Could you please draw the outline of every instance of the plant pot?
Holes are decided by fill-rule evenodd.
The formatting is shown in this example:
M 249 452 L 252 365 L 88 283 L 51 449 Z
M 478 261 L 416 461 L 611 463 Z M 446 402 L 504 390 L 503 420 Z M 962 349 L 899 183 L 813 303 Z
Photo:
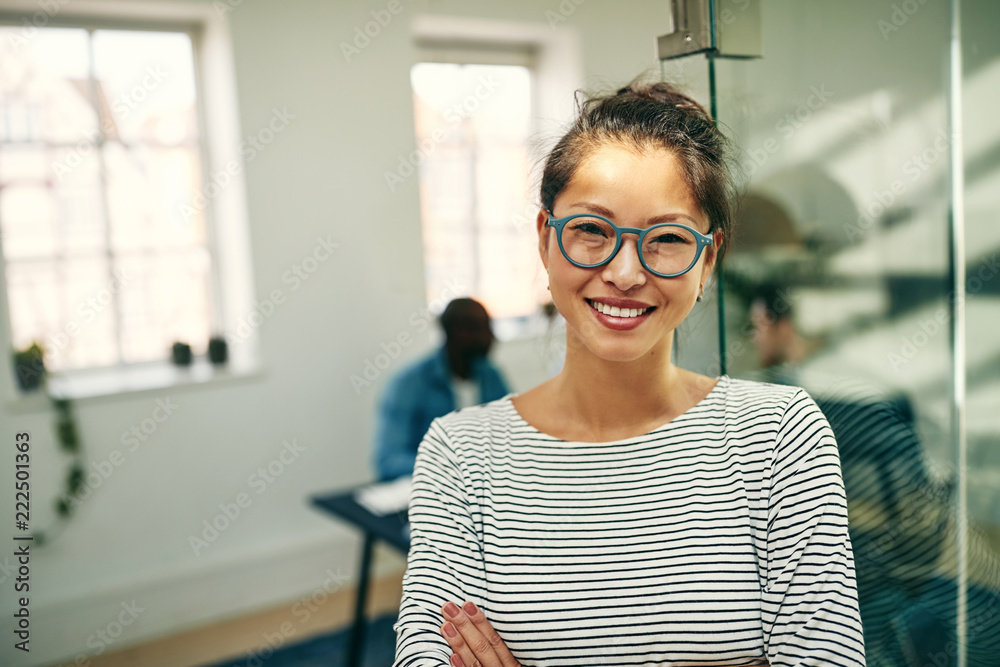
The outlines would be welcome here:
M 181 366 L 189 366 L 192 362 L 192 354 L 190 345 L 180 342 L 173 343 L 172 350 L 171 359 L 174 365 Z
M 213 337 L 209 339 L 208 348 L 208 356 L 211 363 L 216 365 L 220 365 L 226 363 L 228 358 L 228 352 L 227 341 L 222 337 Z
M 38 390 L 43 383 L 47 371 L 44 364 L 44 353 L 42 349 L 37 343 L 33 343 L 29 348 L 15 351 L 13 356 L 14 370 L 20 390 L 25 392 Z

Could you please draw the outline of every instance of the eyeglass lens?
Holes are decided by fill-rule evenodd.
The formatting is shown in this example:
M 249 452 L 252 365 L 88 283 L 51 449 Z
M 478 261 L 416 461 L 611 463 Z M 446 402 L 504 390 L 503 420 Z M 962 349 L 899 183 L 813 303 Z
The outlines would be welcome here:
M 694 262 L 698 247 L 697 240 L 691 232 L 679 226 L 663 225 L 654 228 L 646 234 L 640 250 L 647 266 L 656 273 L 671 274 L 683 271 Z M 571 260 L 583 265 L 597 265 L 609 259 L 615 247 L 616 237 L 614 228 L 605 220 L 594 217 L 579 217 L 569 221 L 562 227 L 562 244 L 565 252 Z

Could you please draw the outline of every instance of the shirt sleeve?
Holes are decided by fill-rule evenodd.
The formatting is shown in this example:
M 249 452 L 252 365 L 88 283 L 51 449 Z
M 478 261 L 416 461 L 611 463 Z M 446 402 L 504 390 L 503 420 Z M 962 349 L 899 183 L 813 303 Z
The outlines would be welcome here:
M 390 384 L 379 401 L 377 411 L 375 442 L 375 466 L 379 480 L 388 480 L 413 474 L 416 453 L 413 445 L 423 435 L 415 433 L 415 405 L 403 377 L 398 377 Z
M 762 599 L 762 615 L 766 653 L 770 667 L 817 665 L 865 665 L 864 643 L 858 605 L 852 546 L 849 538 L 846 501 L 837 446 L 829 423 L 812 398 L 801 388 L 790 397 L 778 427 L 770 480 L 767 533 L 766 583 Z
M 403 581 L 403 594 L 395 629 L 397 637 L 394 667 L 448 667 L 451 649 L 439 632 L 444 619 L 440 607 L 450 599 L 458 604 L 470 599 L 481 605 L 485 597 L 482 585 L 486 580 L 476 514 L 468 492 L 469 483 L 440 419 L 435 419 L 419 447 L 415 465 L 409 508 L 411 543 L 408 555 L 408 565 Z

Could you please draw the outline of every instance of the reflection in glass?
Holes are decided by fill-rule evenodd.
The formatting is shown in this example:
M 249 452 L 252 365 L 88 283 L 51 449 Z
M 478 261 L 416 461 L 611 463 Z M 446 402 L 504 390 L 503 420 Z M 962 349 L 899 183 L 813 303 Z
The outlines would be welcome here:
M 954 147 L 948 110 L 953 99 L 947 74 L 951 33 L 948 3 L 914 3 L 908 14 L 900 3 L 851 0 L 837 4 L 778 0 L 761 4 L 765 58 L 754 61 L 715 61 L 718 117 L 742 146 L 748 179 L 744 207 L 726 267 L 724 346 L 712 372 L 727 362 L 730 374 L 802 385 L 813 395 L 829 419 L 840 446 L 869 666 L 996 665 L 1000 647 L 1000 336 L 999 228 L 995 212 L 1000 209 L 1000 131 L 995 112 L 1000 96 L 999 4 L 985 0 L 961 2 L 963 138 L 966 224 L 965 274 L 956 277 L 965 287 L 965 423 L 953 418 L 955 349 L 950 336 L 954 256 L 949 244 L 951 154 Z M 664 61 L 664 79 L 684 82 L 707 102 L 709 83 L 705 61 Z M 678 358 L 711 358 L 717 351 L 687 329 L 680 336 Z M 959 611 L 961 542 L 967 543 L 968 596 Z M 958 443 L 967 441 L 968 469 L 958 469 Z M 712 319 L 696 310 L 691 319 L 701 332 Z M 967 513 L 959 517 L 961 485 L 967 487 Z

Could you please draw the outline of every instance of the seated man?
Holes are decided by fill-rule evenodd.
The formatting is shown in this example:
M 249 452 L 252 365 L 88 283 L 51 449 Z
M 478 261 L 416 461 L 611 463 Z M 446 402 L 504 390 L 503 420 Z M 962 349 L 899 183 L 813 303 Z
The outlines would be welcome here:
M 379 401 L 376 423 L 375 464 L 379 481 L 386 481 L 412 474 L 418 447 L 433 419 L 461 408 L 498 399 L 509 393 L 504 379 L 498 369 L 489 362 L 487 356 L 494 339 L 488 314 L 481 304 L 471 298 L 459 298 L 450 302 L 439 319 L 446 339 L 444 346 L 427 358 L 403 370 L 389 382 Z

